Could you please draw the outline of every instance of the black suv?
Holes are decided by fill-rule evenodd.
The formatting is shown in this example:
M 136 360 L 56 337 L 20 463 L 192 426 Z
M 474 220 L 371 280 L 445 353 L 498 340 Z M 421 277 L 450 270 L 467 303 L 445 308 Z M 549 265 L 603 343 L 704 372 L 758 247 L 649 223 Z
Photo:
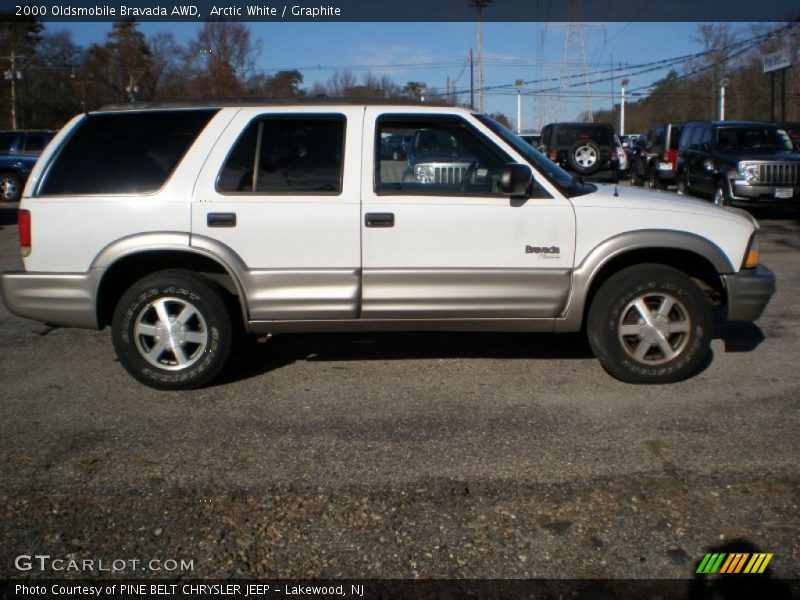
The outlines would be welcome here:
M 556 123 L 546 125 L 542 130 L 541 144 L 543 152 L 554 162 L 564 168 L 585 176 L 591 175 L 616 177 L 619 164 L 614 138 L 614 130 L 612 125 L 607 123 Z
M 776 124 L 763 122 L 733 121 L 712 122 L 687 122 L 680 138 L 678 162 L 678 193 L 690 194 L 695 193 L 711 195 L 715 203 L 721 205 L 751 205 L 757 203 L 796 201 L 800 198 L 800 154 L 794 153 L 790 139 Z
M 663 189 L 676 183 L 676 179 L 678 156 L 678 145 L 683 125 L 678 124 L 666 123 L 652 126 L 648 133 L 643 147 L 632 154 L 629 167 L 631 185 L 642 186 L 646 181 L 651 188 L 658 189 Z

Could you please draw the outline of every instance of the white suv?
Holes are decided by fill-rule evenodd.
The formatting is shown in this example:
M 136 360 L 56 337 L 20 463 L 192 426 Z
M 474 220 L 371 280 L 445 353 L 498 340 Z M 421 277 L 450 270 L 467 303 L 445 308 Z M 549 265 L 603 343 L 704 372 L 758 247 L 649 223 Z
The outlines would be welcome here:
M 160 389 L 193 388 L 207 383 L 225 366 L 237 328 L 252 333 L 417 330 L 504 331 L 587 331 L 592 348 L 607 371 L 626 382 L 671 382 L 690 375 L 707 354 L 712 330 L 711 306 L 725 306 L 729 320 L 757 320 L 775 289 L 774 275 L 758 263 L 757 223 L 747 214 L 676 196 L 583 183 L 562 170 L 522 140 L 486 116 L 458 108 L 392 105 L 303 105 L 174 106 L 112 108 L 76 117 L 54 139 L 33 171 L 22 199 L 19 224 L 25 271 L 3 273 L 0 282 L 5 303 L 14 314 L 52 324 L 92 328 L 111 326 L 114 347 L 123 366 L 138 380 Z M 380 140 L 389 135 L 415 136 L 427 142 L 405 162 L 382 159 Z

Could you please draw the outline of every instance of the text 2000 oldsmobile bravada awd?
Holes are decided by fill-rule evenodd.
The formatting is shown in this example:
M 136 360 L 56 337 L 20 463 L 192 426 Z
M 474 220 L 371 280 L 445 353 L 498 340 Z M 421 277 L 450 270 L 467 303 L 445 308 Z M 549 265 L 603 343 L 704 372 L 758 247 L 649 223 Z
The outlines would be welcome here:
M 730 321 L 752 321 L 759 317 L 775 289 L 774 275 L 759 264 L 758 224 L 746 213 L 676 196 L 587 184 L 569 175 L 489 117 L 460 108 L 395 105 L 261 105 L 110 108 L 74 118 L 54 139 L 31 174 L 21 205 L 19 227 L 25 271 L 2 274 L 2 294 L 7 307 L 17 315 L 57 325 L 96 328 L 111 326 L 114 347 L 122 365 L 138 380 L 160 389 L 194 388 L 210 381 L 226 364 L 237 328 L 252 333 L 424 330 L 562 332 L 585 330 L 594 352 L 608 372 L 625 382 L 667 383 L 690 376 L 707 354 L 712 330 L 711 306 L 724 307 Z M 414 140 L 406 161 L 381 159 L 381 140 L 389 135 Z

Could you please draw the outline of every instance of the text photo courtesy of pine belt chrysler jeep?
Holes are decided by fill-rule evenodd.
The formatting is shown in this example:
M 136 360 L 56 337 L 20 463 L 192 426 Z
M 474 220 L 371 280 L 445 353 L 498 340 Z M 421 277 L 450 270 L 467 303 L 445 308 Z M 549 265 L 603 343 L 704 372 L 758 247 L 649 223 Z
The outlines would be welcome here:
M 25 271 L 2 273 L 0 287 L 5 303 L 14 314 L 56 325 L 95 328 L 111 327 L 113 345 L 123 367 L 138 380 L 159 389 L 195 388 L 211 381 L 226 364 L 237 329 L 252 333 L 383 331 L 444 331 L 587 332 L 590 345 L 606 371 L 623 381 L 641 383 L 673 382 L 693 374 L 709 351 L 713 306 L 723 308 L 731 321 L 757 320 L 776 288 L 773 273 L 759 264 L 758 225 L 747 213 L 687 198 L 585 183 L 570 175 L 496 121 L 465 109 L 414 105 L 350 105 L 301 103 L 292 105 L 171 106 L 113 107 L 74 118 L 54 139 L 31 175 L 20 207 L 19 232 Z M 380 141 L 391 135 L 412 136 L 407 162 L 384 159 Z

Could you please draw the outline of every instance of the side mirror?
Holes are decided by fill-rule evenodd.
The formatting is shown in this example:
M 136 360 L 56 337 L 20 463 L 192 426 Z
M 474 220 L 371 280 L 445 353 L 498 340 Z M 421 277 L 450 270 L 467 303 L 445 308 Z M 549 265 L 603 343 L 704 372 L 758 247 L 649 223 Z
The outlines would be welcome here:
M 512 163 L 505 166 L 501 171 L 499 185 L 501 192 L 514 196 L 524 195 L 527 191 L 532 181 L 532 172 L 529 166 L 521 164 Z

